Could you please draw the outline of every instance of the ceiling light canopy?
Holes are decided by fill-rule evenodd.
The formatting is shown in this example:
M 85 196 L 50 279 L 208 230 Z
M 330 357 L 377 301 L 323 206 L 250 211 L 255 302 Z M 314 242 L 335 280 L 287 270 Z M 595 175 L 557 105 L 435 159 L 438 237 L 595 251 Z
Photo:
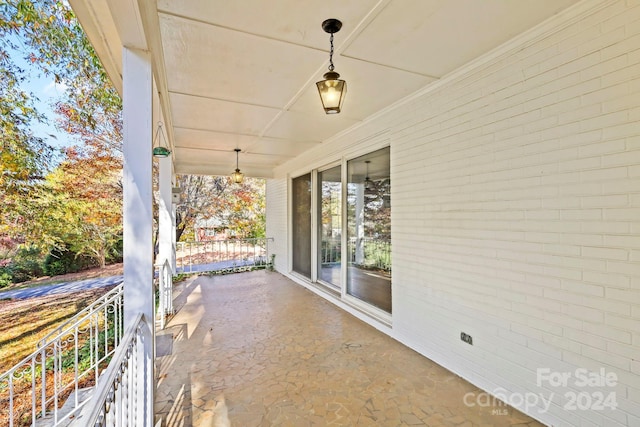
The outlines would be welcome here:
M 234 172 L 231 175 L 233 182 L 239 184 L 243 182 L 244 175 L 240 170 L 238 164 L 238 160 L 239 152 L 242 150 L 238 148 L 234 149 L 236 153 L 236 168 Z
M 333 43 L 334 33 L 338 32 L 342 26 L 341 20 L 333 19 L 327 19 L 321 24 L 324 31 L 330 34 L 330 61 L 327 73 L 323 74 L 325 79 L 316 83 L 324 110 L 326 114 L 335 114 L 340 113 L 347 89 L 346 81 L 339 79 L 340 75 L 334 71 L 333 57 L 334 49 Z

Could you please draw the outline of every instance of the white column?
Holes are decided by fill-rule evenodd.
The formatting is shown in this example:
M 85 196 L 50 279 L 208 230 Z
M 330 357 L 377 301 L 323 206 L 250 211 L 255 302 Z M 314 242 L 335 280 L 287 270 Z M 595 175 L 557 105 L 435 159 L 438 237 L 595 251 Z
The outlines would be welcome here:
M 355 264 L 363 264 L 365 259 L 364 248 L 364 236 L 365 238 L 364 229 L 364 201 L 365 187 L 364 183 L 358 183 L 356 186 L 355 224 L 355 234 L 356 238 L 355 247 Z
M 157 260 L 157 264 L 161 266 L 167 260 L 172 264 L 173 239 L 171 235 L 173 226 L 172 215 L 173 211 L 172 198 L 172 161 L 171 157 L 159 158 L 159 204 L 158 208 L 159 222 L 159 233 L 158 237 L 159 243 L 159 254 Z
M 123 48 L 123 115 L 124 135 L 123 200 L 124 316 L 125 326 L 133 321 L 138 313 L 143 313 L 149 335 L 144 341 L 143 363 L 147 373 L 140 378 L 144 385 L 144 393 L 136 406 L 138 410 L 137 419 L 145 421 L 139 424 L 145 427 L 153 425 L 153 396 L 155 375 L 153 366 L 155 326 L 154 317 L 153 250 L 152 217 L 152 136 L 153 130 L 152 119 L 152 76 L 150 56 L 147 52 L 127 48 Z
M 176 250 L 177 252 L 176 233 L 176 204 L 172 204 L 172 220 L 171 237 L 172 247 L 171 256 L 171 260 L 172 272 L 176 272 L 177 267 Z

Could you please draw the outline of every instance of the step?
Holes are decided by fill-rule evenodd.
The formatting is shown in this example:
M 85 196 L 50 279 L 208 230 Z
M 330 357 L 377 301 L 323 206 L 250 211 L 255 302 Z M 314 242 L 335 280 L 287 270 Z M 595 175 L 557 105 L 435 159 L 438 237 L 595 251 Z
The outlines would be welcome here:
M 74 416 L 69 417 L 69 414 L 75 409 L 75 400 L 76 392 L 74 391 L 69 396 L 62 407 L 58 411 L 58 418 L 59 422 L 56 426 L 61 427 L 68 427 L 75 418 Z M 94 389 L 94 387 L 90 387 L 86 388 L 80 389 L 77 392 L 79 405 L 92 397 Z M 48 415 L 37 420 L 36 425 L 38 427 L 54 427 L 54 413 L 49 413 Z

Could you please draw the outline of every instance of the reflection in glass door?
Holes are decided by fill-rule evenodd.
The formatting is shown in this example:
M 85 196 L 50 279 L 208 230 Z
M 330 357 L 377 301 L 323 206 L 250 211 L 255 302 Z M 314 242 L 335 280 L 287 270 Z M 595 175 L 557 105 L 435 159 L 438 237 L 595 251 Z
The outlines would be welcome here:
M 341 238 L 342 234 L 341 183 L 341 167 L 338 166 L 318 173 L 318 278 L 324 282 L 334 286 L 339 289 L 341 284 Z
M 390 149 L 386 148 L 349 161 L 347 165 L 348 180 L 347 185 L 347 234 L 348 246 L 347 293 L 357 298 L 389 313 L 392 309 L 391 298 L 391 209 L 390 186 Z
M 293 221 L 292 228 L 292 267 L 294 271 L 308 278 L 311 278 L 311 191 L 311 173 L 292 179 L 292 217 Z

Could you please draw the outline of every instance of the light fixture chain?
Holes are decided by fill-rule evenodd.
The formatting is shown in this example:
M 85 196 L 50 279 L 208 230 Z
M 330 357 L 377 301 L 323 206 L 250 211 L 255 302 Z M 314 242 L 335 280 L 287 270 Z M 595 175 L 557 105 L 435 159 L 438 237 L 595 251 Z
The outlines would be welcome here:
M 334 35 L 335 34 L 331 33 L 330 38 L 330 60 L 329 71 L 334 71 L 334 65 L 332 59 L 334 51 L 334 44 L 333 46 Z

